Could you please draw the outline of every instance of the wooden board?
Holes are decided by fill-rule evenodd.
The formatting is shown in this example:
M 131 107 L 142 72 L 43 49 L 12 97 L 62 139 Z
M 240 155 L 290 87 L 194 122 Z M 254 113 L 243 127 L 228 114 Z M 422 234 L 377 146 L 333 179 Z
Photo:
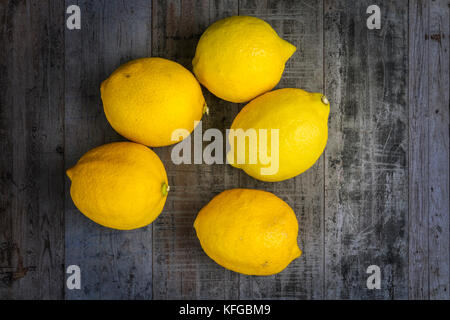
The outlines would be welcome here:
M 312 168 L 305 173 L 292 179 L 277 183 L 266 183 L 258 181 L 239 171 L 240 187 L 261 189 L 272 192 L 286 201 L 296 212 L 299 223 L 299 246 L 303 252 L 301 257 L 290 264 L 283 273 L 267 277 L 255 277 L 241 275 L 240 292 L 240 298 L 247 299 L 265 299 L 269 298 L 294 299 L 318 299 L 323 298 L 324 262 L 323 258 L 324 224 L 324 178 L 323 157 L 321 157 Z M 277 88 L 288 87 L 297 87 L 314 92 L 323 92 L 323 32 L 322 1 L 313 1 L 240 1 L 239 14 L 255 16 L 262 18 L 271 24 L 280 36 L 294 44 L 298 49 L 288 62 L 281 81 Z
M 273 0 L 143 0 L 53 1 L 22 0 L 0 2 L 0 299 L 409 299 L 449 299 L 449 1 L 390 0 L 381 2 L 381 29 L 369 30 L 366 25 L 368 1 L 332 0 L 277 1 Z M 75 208 L 69 194 L 70 182 L 64 173 L 89 149 L 109 142 L 126 140 L 112 130 L 104 115 L 99 90 L 100 83 L 120 64 L 139 57 L 157 56 L 175 60 L 191 70 L 197 41 L 208 25 L 221 18 L 237 14 L 256 16 L 268 21 L 279 35 L 297 46 L 297 51 L 288 62 L 279 87 L 299 87 L 310 91 L 324 92 L 331 102 L 328 143 L 324 154 L 309 171 L 293 179 L 278 183 L 263 183 L 228 165 L 216 164 L 174 165 L 170 158 L 172 147 L 154 148 L 166 166 L 171 192 L 163 212 L 153 224 L 142 229 L 124 232 L 104 228 L 88 220 Z M 192 225 L 198 211 L 217 193 L 234 187 L 253 188 L 271 191 L 285 200 L 295 209 L 300 225 L 298 243 L 304 254 L 279 274 L 267 277 L 244 276 L 225 269 L 208 258 L 201 248 Z M 243 105 L 220 100 L 202 88 L 211 113 L 203 118 L 202 129 L 215 128 L 225 132 Z M 70 264 L 81 267 L 82 290 L 68 290 L 65 285 L 65 270 Z M 65 26 L 66 8 L 74 3 L 81 8 L 81 30 L 68 30 Z M 379 265 L 381 272 L 381 289 L 369 290 L 366 285 L 369 265 Z
M 325 92 L 333 104 L 330 120 L 330 137 L 326 151 L 325 186 L 325 255 L 326 297 L 333 299 L 372 299 L 376 298 L 393 299 L 404 299 L 408 297 L 407 276 L 407 259 L 408 255 L 407 238 L 408 204 L 407 161 L 408 136 L 407 131 L 408 120 L 407 97 L 408 81 L 407 77 L 408 45 L 407 39 L 408 15 L 407 1 L 386 2 L 383 7 L 382 28 L 371 30 L 367 28 L 365 10 L 372 2 L 325 1 Z M 366 284 L 366 270 L 371 265 L 379 266 L 383 275 L 380 290 L 368 290 Z
M 173 164 L 170 157 L 172 147 L 155 149 L 165 164 L 171 186 L 170 197 L 160 218 L 153 225 L 154 286 L 154 299 L 192 299 L 199 298 L 222 299 L 238 299 L 238 275 L 213 263 L 202 250 L 197 239 L 193 225 L 197 212 L 215 195 L 238 182 L 236 173 L 225 165 L 187 164 L 177 165 Z M 178 1 L 157 1 L 153 3 L 153 38 L 152 55 L 172 59 L 192 71 L 192 60 L 198 40 L 211 21 L 222 17 L 225 9 L 231 14 L 237 14 L 237 1 L 228 1 L 219 7 L 208 1 Z M 205 99 L 211 111 L 210 115 L 205 115 L 202 120 L 203 130 L 213 127 L 224 131 L 230 124 L 237 111 L 237 105 L 221 101 L 204 90 Z M 196 134 L 203 134 L 197 126 Z
M 65 278 L 64 273 L 64 139 L 64 5 L 59 1 L 50 1 L 42 3 L 38 1 L 1 1 L 0 6 L 0 183 L 0 299 L 61 299 L 64 295 Z
M 92 148 L 106 143 L 124 139 L 114 132 L 105 117 L 100 97 L 100 84 L 121 64 L 132 59 L 151 55 L 151 4 L 147 1 L 95 1 L 83 0 L 76 3 L 82 9 L 82 21 L 81 30 L 65 30 L 66 65 L 65 80 L 65 136 L 66 150 L 65 155 L 66 169 L 74 165 L 83 154 Z M 66 299 L 152 299 L 152 226 L 136 230 L 122 232 L 102 227 L 85 218 L 75 207 L 69 195 L 70 182 L 66 176 L 66 190 L 65 194 L 66 212 L 65 228 L 66 266 L 74 264 L 81 268 L 82 290 L 66 290 Z M 72 1 L 66 1 L 66 7 L 75 3 Z
M 410 220 L 409 227 L 409 298 L 414 299 L 449 299 L 449 148 L 449 58 L 449 11 L 447 1 L 409 1 L 409 19 L 416 23 L 409 25 L 409 59 L 410 63 L 409 84 L 409 193 Z

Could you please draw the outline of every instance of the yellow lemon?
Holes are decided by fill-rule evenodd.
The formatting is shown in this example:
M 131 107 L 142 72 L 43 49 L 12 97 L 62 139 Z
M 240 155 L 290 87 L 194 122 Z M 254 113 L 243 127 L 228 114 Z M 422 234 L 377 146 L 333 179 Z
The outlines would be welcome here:
M 328 117 L 330 109 L 330 104 L 326 97 L 320 93 L 310 93 L 301 89 L 285 88 L 266 93 L 253 100 L 242 109 L 233 121 L 229 135 L 230 151 L 227 155 L 228 162 L 233 166 L 241 169 L 251 176 L 259 180 L 272 182 L 285 180 L 298 175 L 310 168 L 319 158 L 323 152 L 327 142 L 328 134 Z
M 101 85 L 101 96 L 106 117 L 113 128 L 120 134 L 130 140 L 154 147 L 170 145 L 179 141 L 172 141 L 172 132 L 177 129 L 184 129 L 191 133 L 194 128 L 194 121 L 200 120 L 206 107 L 200 85 L 191 72 L 176 62 L 160 58 L 143 58 L 128 62 L 117 69 Z
M 270 192 L 250 189 L 231 189 L 223 192 L 212 199 L 199 213 L 194 223 L 194 227 L 203 249 L 209 257 L 222 266 L 233 271 L 249 275 L 270 275 L 280 272 L 287 267 L 290 262 L 302 254 L 297 244 L 298 226 L 296 215 L 288 204 Z
M 209 26 L 199 40 L 193 62 L 194 73 L 199 81 L 211 92 L 218 97 L 228 101 L 239 103 L 248 101 L 265 92 L 269 91 L 277 85 L 281 78 L 286 62 L 296 50 L 295 46 L 280 38 L 272 27 L 267 23 L 259 18 L 246 16 L 233 16 L 218 21 Z
M 91 150 L 81 157 L 75 166 L 67 170 L 67 174 L 72 181 L 70 191 L 71 196 L 76 207 L 86 216 L 97 223 L 106 227 L 123 230 L 128 230 L 143 227 L 154 221 L 162 211 L 169 190 L 165 168 L 156 154 L 151 150 L 143 145 L 130 142 L 118 142 L 104 145 Z

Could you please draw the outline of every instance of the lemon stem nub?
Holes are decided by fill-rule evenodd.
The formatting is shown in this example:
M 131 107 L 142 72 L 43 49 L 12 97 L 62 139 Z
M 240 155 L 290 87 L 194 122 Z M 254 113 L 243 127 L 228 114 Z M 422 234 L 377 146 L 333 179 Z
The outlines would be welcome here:
M 205 101 L 203 108 L 203 114 L 207 113 L 205 114 L 209 115 L 209 109 Z
M 170 190 L 170 186 L 168 184 L 164 183 L 163 182 L 161 189 L 161 193 L 162 191 L 163 196 L 166 196 Z
M 66 173 L 70 180 L 72 180 L 73 173 L 73 169 L 75 167 L 71 167 L 73 168 L 69 168 L 70 169 L 66 170 Z
M 321 101 L 326 105 L 330 104 L 329 103 L 329 101 L 325 95 L 324 94 L 321 98 Z

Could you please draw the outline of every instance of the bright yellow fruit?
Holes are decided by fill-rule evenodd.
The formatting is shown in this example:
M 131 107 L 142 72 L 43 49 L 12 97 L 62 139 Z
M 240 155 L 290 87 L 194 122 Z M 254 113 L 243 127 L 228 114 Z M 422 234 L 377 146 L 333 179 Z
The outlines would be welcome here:
M 75 166 L 66 171 L 72 182 L 70 191 L 74 204 L 83 214 L 92 220 L 106 227 L 123 230 L 128 230 L 143 227 L 154 221 L 161 212 L 165 203 L 169 188 L 165 168 L 157 155 L 150 149 L 140 144 L 129 142 L 118 142 L 104 145 L 91 150 L 81 157 Z
M 192 133 L 194 126 L 194 121 L 199 121 L 206 106 L 200 85 L 191 72 L 176 62 L 161 58 L 143 58 L 128 62 L 117 69 L 101 85 L 101 96 L 106 117 L 113 128 L 120 134 L 130 140 L 154 147 L 170 145 L 179 141 L 172 141 L 172 132 L 177 129 L 185 129 Z
M 241 110 L 232 123 L 231 129 L 242 129 L 244 133 L 249 129 L 254 129 L 256 133 L 257 150 L 253 149 L 257 153 L 255 157 L 257 161 L 250 164 L 249 149 L 250 143 L 246 143 L 244 148 L 238 147 L 238 139 L 232 136 L 232 131 L 230 131 L 229 140 L 232 146 L 227 156 L 228 161 L 235 167 L 242 169 L 251 176 L 259 180 L 272 182 L 285 180 L 296 176 L 307 170 L 318 160 L 326 145 L 328 136 L 328 117 L 330 109 L 330 105 L 326 97 L 319 93 L 310 93 L 300 89 L 286 88 L 269 92 L 254 99 Z M 267 148 L 267 152 L 261 152 L 260 139 L 260 129 L 267 129 L 267 143 L 261 144 Z M 279 140 L 278 148 L 272 149 L 271 129 L 278 129 Z M 272 158 L 272 162 L 268 163 L 266 158 L 262 163 L 260 152 Z M 268 171 L 263 174 L 263 167 L 266 171 L 270 167 L 277 169 L 268 175 Z M 243 160 L 245 156 L 245 163 L 237 164 L 239 155 Z M 274 164 L 277 158 L 278 150 L 278 166 Z
M 199 81 L 211 92 L 218 97 L 228 101 L 239 103 L 248 101 L 265 92 L 269 91 L 277 85 L 281 78 L 286 62 L 296 50 L 295 46 L 280 38 L 272 27 L 267 23 L 259 18 L 246 16 L 233 16 L 218 21 L 209 26 L 200 38 L 193 61 L 194 73 Z
M 199 213 L 194 223 L 194 227 L 203 249 L 209 257 L 222 266 L 233 271 L 249 275 L 270 275 L 280 272 L 287 267 L 290 262 L 301 255 L 301 251 L 297 245 L 298 223 L 294 212 L 287 203 L 271 193 L 259 190 L 245 189 L 231 189 L 223 192 L 212 199 Z

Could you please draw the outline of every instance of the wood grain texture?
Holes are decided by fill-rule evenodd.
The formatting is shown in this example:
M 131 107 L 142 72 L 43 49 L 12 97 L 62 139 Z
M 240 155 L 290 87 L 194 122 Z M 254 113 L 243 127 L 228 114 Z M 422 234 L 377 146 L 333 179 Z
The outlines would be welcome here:
M 410 63 L 409 84 L 409 137 L 409 204 L 410 208 L 409 241 L 409 298 L 414 299 L 449 299 L 449 132 L 449 52 L 449 13 L 447 1 L 410 1 L 409 8 L 409 59 Z
M 74 165 L 83 154 L 92 148 L 107 143 L 124 139 L 114 132 L 108 123 L 104 114 L 100 97 L 100 84 L 121 64 L 129 60 L 151 55 L 151 3 L 143 0 L 131 1 L 81 1 L 66 1 L 66 6 L 76 4 L 80 7 L 82 14 L 81 30 L 67 30 L 65 39 L 66 53 L 65 99 L 66 109 L 65 115 L 66 169 Z M 121 231 L 105 228 L 89 220 L 78 211 L 71 200 L 69 191 L 70 181 L 66 176 L 66 235 L 65 239 L 66 253 L 66 266 L 74 264 L 81 268 L 82 290 L 66 290 L 66 299 L 152 299 L 152 226 L 130 231 Z
M 272 192 L 286 201 L 296 212 L 299 223 L 299 245 L 303 253 L 301 257 L 295 260 L 283 271 L 279 274 L 267 277 L 257 277 L 240 275 L 240 298 L 245 299 L 319 299 L 323 297 L 324 266 L 323 261 L 323 239 L 324 235 L 323 224 L 324 187 L 323 182 L 323 156 L 315 165 L 304 174 L 286 181 L 274 183 L 267 183 L 255 180 L 239 169 L 239 187 L 260 189 Z M 323 41 L 322 17 L 323 7 L 322 1 L 239 1 L 239 14 L 259 17 L 270 23 L 280 36 L 296 46 L 297 50 L 287 63 L 282 79 L 276 88 L 289 87 L 295 87 L 314 92 L 323 92 L 323 59 L 322 55 Z
M 428 1 L 410 1 L 409 12 L 410 21 L 416 22 L 409 25 L 409 62 L 410 66 L 409 75 L 409 136 L 410 140 L 409 147 L 409 206 L 410 210 L 409 217 L 409 297 L 413 299 L 427 299 L 428 295 L 428 263 L 427 258 L 428 250 L 428 152 L 424 152 L 427 148 L 427 140 L 428 126 L 426 122 L 428 111 L 428 51 L 425 43 L 425 36 L 428 32 Z
M 194 220 L 199 210 L 214 196 L 228 187 L 234 187 L 237 180 L 236 174 L 226 165 L 189 164 L 174 165 L 170 157 L 171 147 L 155 149 L 164 162 L 168 173 L 171 190 L 164 212 L 153 225 L 154 273 L 154 299 L 238 299 L 238 275 L 219 266 L 205 255 L 201 248 L 193 227 Z M 237 14 L 237 1 L 216 2 L 202 1 L 153 1 L 153 55 L 173 60 L 192 70 L 192 61 L 198 40 L 210 23 L 226 14 Z M 204 115 L 202 121 L 203 131 L 213 127 L 225 132 L 237 112 L 237 106 L 220 100 L 203 89 L 205 98 L 210 110 L 210 115 Z M 192 138 L 202 133 L 197 126 Z
M 59 1 L 1 1 L 0 6 L 0 183 L 0 299 L 63 299 L 64 277 L 64 227 L 64 181 L 63 177 L 64 117 L 64 35 L 63 4 Z
M 324 55 L 325 92 L 332 104 L 328 146 L 326 150 L 325 185 L 325 255 L 326 299 L 402 299 L 408 297 L 407 223 L 408 213 L 407 155 L 408 141 L 407 127 L 408 123 L 407 95 L 408 43 L 406 38 L 408 22 L 407 1 L 385 1 L 381 6 L 382 21 L 380 30 L 369 30 L 366 26 L 366 8 L 373 2 L 325 1 L 325 40 Z M 382 275 L 380 290 L 368 290 L 366 286 L 366 268 L 371 265 L 379 265 Z
M 428 137 L 429 141 L 428 151 L 429 155 L 429 218 L 429 299 L 450 299 L 450 279 L 449 275 L 450 255 L 450 237 L 449 233 L 450 213 L 449 201 L 450 197 L 449 188 L 449 114 L 450 110 L 449 99 L 449 40 L 450 2 L 441 0 L 431 1 L 429 17 L 429 29 L 430 33 L 428 45 L 429 49 L 429 89 L 428 93 L 429 129 Z

